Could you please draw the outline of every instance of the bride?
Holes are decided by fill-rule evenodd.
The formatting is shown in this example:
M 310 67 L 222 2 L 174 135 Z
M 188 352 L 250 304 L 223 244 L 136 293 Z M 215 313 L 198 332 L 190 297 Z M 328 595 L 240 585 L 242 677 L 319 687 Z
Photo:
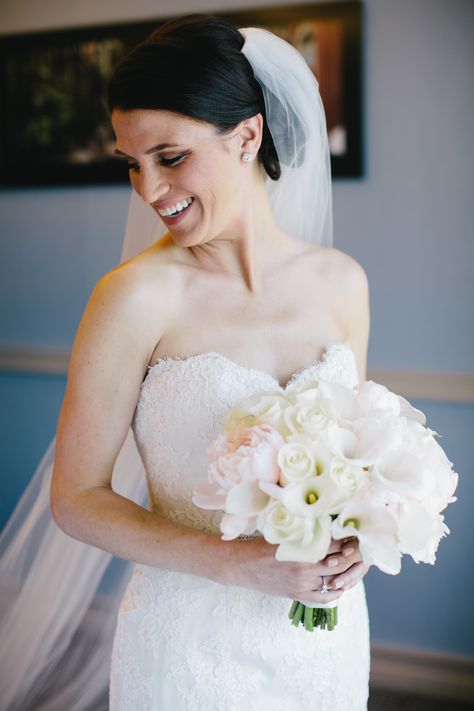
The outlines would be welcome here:
M 365 272 L 352 258 L 330 247 L 332 226 L 329 158 L 324 118 L 316 82 L 296 50 L 267 31 L 250 28 L 239 31 L 223 20 L 195 14 L 163 25 L 118 66 L 110 84 L 109 102 L 118 156 L 129 165 L 131 183 L 143 206 L 133 200 L 127 235 L 128 258 L 99 281 L 86 308 L 75 339 L 58 430 L 51 490 L 51 509 L 56 524 L 92 556 L 103 551 L 133 563 L 133 572 L 120 602 L 114 634 L 110 681 L 110 710 L 280 710 L 366 709 L 369 663 L 367 614 L 362 579 L 366 572 L 355 541 L 334 542 L 327 557 L 315 565 L 275 561 L 275 548 L 260 537 L 222 542 L 215 514 L 196 509 L 191 502 L 193 488 L 206 477 L 206 447 L 217 433 L 228 410 L 249 395 L 267 389 L 286 388 L 311 376 L 352 385 L 364 379 L 369 319 Z M 146 476 L 149 510 L 119 491 L 113 478 L 131 426 Z M 340 622 L 335 631 L 308 633 L 289 624 L 288 611 L 292 598 L 312 604 L 339 600 Z M 146 222 L 150 215 L 161 222 L 165 234 L 136 253 L 147 237 Z M 77 562 L 76 579 L 85 575 Z M 79 700 L 72 708 L 88 708 Z

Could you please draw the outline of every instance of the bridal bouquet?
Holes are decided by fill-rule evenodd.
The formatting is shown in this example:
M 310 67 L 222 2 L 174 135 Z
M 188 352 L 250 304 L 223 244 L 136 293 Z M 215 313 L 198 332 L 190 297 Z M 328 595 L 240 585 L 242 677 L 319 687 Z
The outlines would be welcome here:
M 425 427 L 426 417 L 406 400 L 373 381 L 366 381 L 351 389 L 336 383 L 311 381 L 285 391 L 264 392 L 248 398 L 229 413 L 222 432 L 208 449 L 208 480 L 195 490 L 192 501 L 200 508 L 224 510 L 220 525 L 223 539 L 228 540 L 260 531 L 268 543 L 277 544 L 276 559 L 283 561 L 318 562 L 326 557 L 332 539 L 357 538 L 363 562 L 395 575 L 400 571 L 402 554 L 410 554 L 415 561 L 433 564 L 440 539 L 449 532 L 441 512 L 452 500 L 458 477 L 437 440 L 437 433 Z M 316 627 L 333 629 L 337 622 L 337 608 L 334 603 L 313 608 L 295 600 L 289 614 L 294 625 L 303 624 L 308 631 Z

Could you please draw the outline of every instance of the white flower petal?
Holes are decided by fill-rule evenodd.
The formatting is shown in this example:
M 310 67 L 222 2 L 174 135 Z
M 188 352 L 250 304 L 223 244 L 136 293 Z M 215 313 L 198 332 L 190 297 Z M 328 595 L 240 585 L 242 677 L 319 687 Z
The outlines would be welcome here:
M 241 516 L 254 516 L 264 509 L 268 502 L 269 498 L 267 494 L 260 489 L 257 482 L 251 481 L 240 483 L 230 490 L 227 496 L 225 508 L 226 513 Z
M 324 476 L 310 478 L 300 483 L 291 485 L 283 489 L 282 501 L 289 511 L 295 514 L 306 517 L 315 518 L 322 515 L 330 513 L 332 502 L 330 480 Z
M 331 541 L 331 520 L 330 516 L 323 516 L 315 520 L 311 538 L 305 545 L 297 541 L 285 541 L 280 543 L 275 556 L 277 560 L 284 561 L 293 561 L 315 563 L 324 559 L 327 554 Z
M 220 524 L 220 528 L 223 535 L 221 536 L 222 540 L 232 540 L 236 538 L 240 535 L 249 535 L 255 531 L 255 527 L 256 519 L 252 517 L 238 516 L 229 514 L 223 514 Z

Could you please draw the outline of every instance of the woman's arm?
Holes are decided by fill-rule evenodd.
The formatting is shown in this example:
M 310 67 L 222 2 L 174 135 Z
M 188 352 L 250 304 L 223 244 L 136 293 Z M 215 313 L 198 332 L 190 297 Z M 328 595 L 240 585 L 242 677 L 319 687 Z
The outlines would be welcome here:
M 358 560 L 358 549 L 346 556 L 334 545 L 332 559 L 339 562 L 335 568 L 330 567 L 328 559 L 317 565 L 282 563 L 275 560 L 275 547 L 262 540 L 223 542 L 219 537 L 172 522 L 143 508 L 113 491 L 111 483 L 114 464 L 131 424 L 146 367 L 156 344 L 167 325 L 162 304 L 173 303 L 172 286 L 166 284 L 166 274 L 157 296 L 155 272 L 152 286 L 148 286 L 141 265 L 124 265 L 104 277 L 95 288 L 79 326 L 72 353 L 65 397 L 58 424 L 56 453 L 51 490 L 51 505 L 55 521 L 69 535 L 124 559 L 175 571 L 199 575 L 221 583 L 256 588 L 271 594 L 320 602 L 326 599 L 311 591 L 321 588 L 321 576 L 347 569 Z M 338 598 L 341 592 L 332 592 L 329 596 Z

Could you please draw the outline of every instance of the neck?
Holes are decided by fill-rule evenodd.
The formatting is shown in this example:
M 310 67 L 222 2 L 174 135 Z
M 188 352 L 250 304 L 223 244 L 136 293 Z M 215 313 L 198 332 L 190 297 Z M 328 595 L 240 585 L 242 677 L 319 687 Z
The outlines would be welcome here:
M 248 291 L 255 293 L 261 290 L 264 275 L 281 256 L 283 250 L 288 250 L 294 241 L 281 231 L 275 221 L 263 180 L 257 179 L 249 183 L 248 193 L 243 195 L 242 204 L 224 231 L 208 242 L 188 248 L 195 262 L 202 268 L 227 274 L 231 277 L 241 279 Z

